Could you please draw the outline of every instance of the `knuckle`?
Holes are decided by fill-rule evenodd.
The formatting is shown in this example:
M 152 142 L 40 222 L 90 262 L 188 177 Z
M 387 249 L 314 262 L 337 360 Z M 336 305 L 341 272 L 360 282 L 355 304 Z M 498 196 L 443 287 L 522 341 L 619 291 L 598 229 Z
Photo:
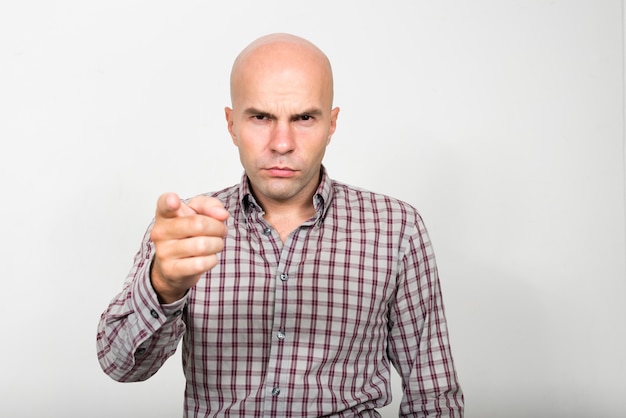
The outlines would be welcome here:
M 166 278 L 171 276 L 173 272 L 172 263 L 166 260 L 159 260 L 158 267 L 158 269 L 163 277 Z
M 212 206 L 221 207 L 223 207 L 223 204 L 218 198 L 214 197 L 209 197 L 208 200 L 209 204 L 210 202 Z
M 195 245 L 195 249 L 199 255 L 200 254 L 210 256 L 222 250 L 223 248 L 223 240 L 212 237 L 202 237 L 196 241 Z
M 216 255 L 212 255 L 205 258 L 205 270 L 209 270 L 216 266 L 218 262 L 218 259 Z
M 198 234 L 204 232 L 206 228 L 206 222 L 203 218 L 203 217 L 199 215 L 194 215 L 196 216 L 191 216 L 189 220 L 189 225 L 190 229 L 193 233 Z
M 155 224 L 150 233 L 150 239 L 155 242 L 160 240 L 164 238 L 163 237 L 162 229 L 159 224 Z
M 203 259 L 203 257 L 197 257 L 195 258 L 194 258 L 191 264 L 191 268 L 192 268 L 194 272 L 201 272 L 205 270 L 205 263 Z
M 211 255 L 209 256 L 197 257 L 193 259 L 192 265 L 192 269 L 197 273 L 202 273 L 207 271 L 214 267 L 217 263 L 217 259 L 215 255 Z
M 194 252 L 197 254 L 202 255 L 208 253 L 210 250 L 210 246 L 207 238 L 205 237 L 200 237 L 194 241 Z

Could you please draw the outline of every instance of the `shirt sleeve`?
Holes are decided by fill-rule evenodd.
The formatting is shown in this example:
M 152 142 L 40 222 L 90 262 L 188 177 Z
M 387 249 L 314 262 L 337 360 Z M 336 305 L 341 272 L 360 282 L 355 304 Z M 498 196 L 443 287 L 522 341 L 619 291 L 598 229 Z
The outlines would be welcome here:
M 97 336 L 97 352 L 99 362 L 104 372 L 115 380 L 128 382 L 146 380 L 157 372 L 164 363 L 175 351 L 185 331 L 186 327 L 182 319 L 182 312 L 187 302 L 187 297 L 168 305 L 161 305 L 152 286 L 150 278 L 150 267 L 153 256 L 153 246 L 149 238 L 149 228 L 145 235 L 140 249 L 135 257 L 133 266 L 124 284 L 123 290 L 113 299 L 99 321 Z
M 464 399 L 455 369 L 451 352 L 439 280 L 433 250 L 422 220 L 416 213 L 417 219 L 413 231 L 403 245 L 398 276 L 396 298 L 390 309 L 389 358 L 402 377 L 403 397 L 400 407 L 400 417 L 463 417 Z

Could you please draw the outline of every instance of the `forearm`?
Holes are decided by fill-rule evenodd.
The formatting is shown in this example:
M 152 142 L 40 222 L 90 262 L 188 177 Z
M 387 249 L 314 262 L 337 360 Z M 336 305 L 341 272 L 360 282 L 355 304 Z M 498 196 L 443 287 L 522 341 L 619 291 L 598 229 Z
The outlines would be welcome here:
M 390 315 L 389 353 L 391 360 L 403 378 L 404 395 L 401 403 L 400 417 L 463 417 L 464 405 L 464 398 L 457 376 L 451 350 L 439 279 L 432 247 L 422 223 L 418 222 L 417 231 L 408 243 L 398 276 L 398 290 Z
M 404 335 L 402 339 L 410 344 L 399 343 L 397 337 L 390 345 L 390 352 L 392 361 L 402 376 L 404 391 L 400 409 L 400 417 L 429 417 L 462 418 L 464 411 L 464 397 L 458 379 L 450 347 L 445 318 L 440 316 L 441 311 L 427 316 L 424 325 L 423 331 L 419 337 L 408 338 Z
M 98 359 L 104 372 L 112 378 L 119 381 L 139 381 L 144 380 L 155 374 L 167 359 L 174 353 L 185 330 L 185 325 L 181 318 L 181 313 L 185 303 L 184 299 L 171 305 L 160 306 L 149 279 L 144 271 L 137 271 L 137 275 L 111 303 L 108 308 L 102 315 L 98 326 L 97 343 Z
M 398 370 L 403 374 L 404 388 L 403 398 L 400 407 L 400 417 L 423 417 L 464 418 L 464 397 L 457 376 L 449 345 L 446 337 L 442 342 L 440 334 L 439 338 L 442 345 L 428 341 L 424 341 L 420 344 L 415 358 L 411 359 L 406 357 L 400 360 Z

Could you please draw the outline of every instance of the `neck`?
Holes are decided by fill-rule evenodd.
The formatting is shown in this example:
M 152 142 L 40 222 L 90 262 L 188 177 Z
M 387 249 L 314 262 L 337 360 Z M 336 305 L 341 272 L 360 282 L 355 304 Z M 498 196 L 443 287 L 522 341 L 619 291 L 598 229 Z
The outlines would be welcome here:
M 291 208 L 279 207 L 274 210 L 265 209 L 266 211 L 264 218 L 278 233 L 281 239 L 284 243 L 291 232 L 293 231 L 314 215 L 315 211 L 313 205 L 309 205 L 309 207 L 303 207 Z
M 303 223 L 315 215 L 315 208 L 313 204 L 313 193 L 309 194 L 305 194 L 303 198 L 294 199 L 286 201 L 278 201 L 259 196 L 257 198 L 265 213 L 264 218 L 279 234 L 284 243 L 289 234 Z

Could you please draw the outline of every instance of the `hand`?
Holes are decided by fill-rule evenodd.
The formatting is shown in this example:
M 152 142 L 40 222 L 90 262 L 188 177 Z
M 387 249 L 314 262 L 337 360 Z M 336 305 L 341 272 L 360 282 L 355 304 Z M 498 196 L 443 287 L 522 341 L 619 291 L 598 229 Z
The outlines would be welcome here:
M 185 205 L 175 193 L 165 193 L 158 198 L 154 227 L 151 232 L 151 239 L 155 246 L 155 256 L 151 272 L 152 283 L 161 303 L 171 303 L 183 297 L 188 290 L 196 284 L 202 274 L 214 267 L 218 261 L 217 254 L 223 249 L 225 236 L 227 231 L 224 221 L 228 218 L 229 214 L 218 199 L 205 196 L 199 196 L 192 199 Z

